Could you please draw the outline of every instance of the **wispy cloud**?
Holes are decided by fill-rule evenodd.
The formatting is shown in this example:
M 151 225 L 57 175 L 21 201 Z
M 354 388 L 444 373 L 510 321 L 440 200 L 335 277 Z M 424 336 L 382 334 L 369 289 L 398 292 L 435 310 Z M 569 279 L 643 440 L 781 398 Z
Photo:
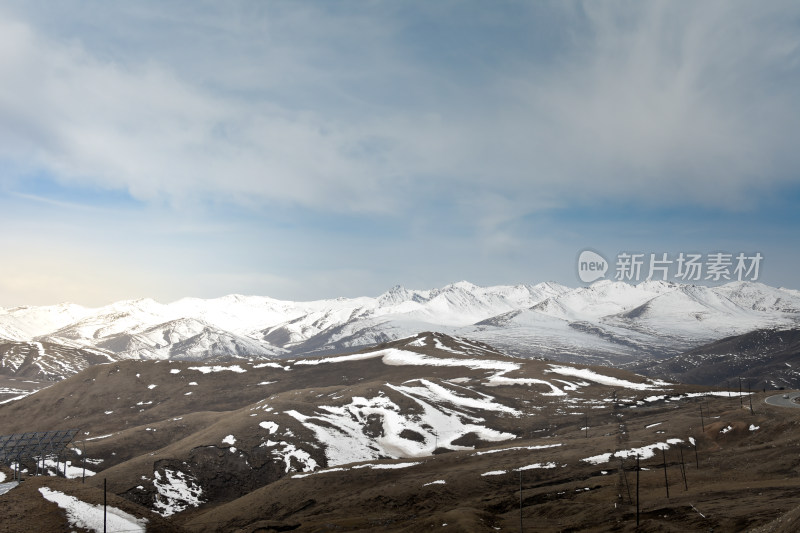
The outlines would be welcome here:
M 193 228 L 183 247 L 199 258 L 225 227 L 243 247 L 262 230 L 265 243 L 306 256 L 325 248 L 330 266 L 308 275 L 323 285 L 338 272 L 351 283 L 371 278 L 373 288 L 408 269 L 437 284 L 455 264 L 490 282 L 489 272 L 524 272 L 531 255 L 520 248 L 560 249 L 557 236 L 540 234 L 557 226 L 556 214 L 580 207 L 636 205 L 658 210 L 692 207 L 735 213 L 768 211 L 777 194 L 800 188 L 800 153 L 794 146 L 800 115 L 800 7 L 794 2 L 497 2 L 234 2 L 222 4 L 190 2 L 74 3 L 67 1 L 45 7 L 9 0 L 0 21 L 0 192 L 20 201 L 50 202 L 49 207 L 106 206 L 101 193 L 83 202 L 48 193 L 41 180 L 69 188 L 127 194 L 138 208 L 116 223 L 144 254 L 151 235 Z M 256 255 L 230 246 L 225 250 L 252 263 L 201 274 L 284 285 L 296 269 L 288 257 L 260 277 Z M 382 250 L 394 264 L 361 268 L 371 258 L 362 249 Z M 77 214 L 71 219 L 89 247 L 96 230 Z M 409 258 L 413 250 L 426 249 L 440 264 L 424 265 Z M 111 233 L 97 239 L 97 246 L 112 246 Z M 578 240 L 580 231 L 570 227 L 568 238 Z M 151 238 L 162 251 L 167 238 Z M 136 222 L 157 212 L 150 223 Z
M 113 61 L 74 37 L 64 45 L 21 21 L 3 17 L 1 132 L 4 158 L 30 157 L 60 178 L 127 190 L 138 199 L 176 201 L 207 198 L 250 205 L 289 202 L 330 210 L 392 211 L 416 201 L 414 189 L 431 181 L 461 189 L 456 196 L 487 187 L 530 208 L 599 194 L 661 204 L 689 201 L 738 208 L 753 200 L 753 192 L 796 180 L 797 153 L 790 142 L 800 115 L 796 97 L 799 54 L 796 26 L 786 20 L 792 4 L 761 6 L 737 3 L 581 3 L 560 9 L 561 34 L 544 60 L 540 50 L 525 64 L 526 49 L 510 51 L 517 60 L 483 84 L 459 87 L 423 62 L 413 62 L 412 21 L 374 8 L 334 14 L 318 3 L 260 11 L 250 19 L 232 9 L 213 22 L 203 10 L 177 33 L 188 38 L 201 31 L 211 32 L 223 49 L 198 58 L 190 40 L 176 40 L 166 58 L 196 65 L 188 68 L 153 57 Z M 410 77 L 404 87 L 420 94 L 404 98 L 395 94 L 404 74 Z M 460 43 L 438 43 L 430 35 L 431 45 L 459 47 Z M 465 40 L 481 37 L 456 33 L 452 38 Z M 130 28 L 151 39 L 153 30 Z M 239 32 L 252 46 L 234 41 Z M 480 18 L 486 11 L 466 4 Z

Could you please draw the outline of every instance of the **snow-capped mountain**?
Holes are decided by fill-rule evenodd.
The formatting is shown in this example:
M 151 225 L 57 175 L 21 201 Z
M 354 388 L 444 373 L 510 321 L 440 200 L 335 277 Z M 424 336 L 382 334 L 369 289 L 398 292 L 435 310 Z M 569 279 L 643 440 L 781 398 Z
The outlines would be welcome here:
M 156 325 L 138 333 L 121 333 L 105 337 L 97 346 L 112 352 L 122 359 L 169 359 L 196 360 L 265 357 L 270 357 L 286 351 L 264 345 L 253 339 L 222 330 L 193 318 L 183 318 Z
M 52 346 L 97 349 L 123 359 L 183 359 L 192 360 L 275 357 L 327 353 L 394 340 L 432 330 L 487 342 L 517 356 L 543 356 L 566 361 L 614 364 L 649 358 L 663 358 L 721 338 L 762 328 L 795 327 L 800 323 L 800 292 L 749 282 L 737 282 L 715 287 L 649 281 L 638 285 L 603 280 L 586 287 L 571 288 L 555 283 L 483 287 L 464 281 L 431 290 L 413 290 L 397 286 L 376 297 L 341 298 L 306 302 L 281 301 L 267 297 L 232 295 L 214 299 L 186 298 L 166 305 L 150 299 L 123 301 L 94 309 L 71 304 L 0 309 L 0 338 L 18 342 L 40 342 Z

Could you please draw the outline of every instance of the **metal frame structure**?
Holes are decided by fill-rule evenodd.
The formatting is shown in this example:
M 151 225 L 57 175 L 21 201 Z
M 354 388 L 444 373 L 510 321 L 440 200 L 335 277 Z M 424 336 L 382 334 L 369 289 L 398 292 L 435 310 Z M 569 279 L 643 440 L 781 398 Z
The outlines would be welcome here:
M 37 471 L 39 470 L 39 460 L 41 460 L 41 470 L 44 471 L 44 457 L 55 455 L 59 458 L 69 444 L 79 432 L 79 429 L 60 430 L 37 432 L 31 432 L 0 436 L 0 462 L 7 464 L 15 463 L 15 478 L 19 476 L 17 470 L 22 460 L 36 459 Z

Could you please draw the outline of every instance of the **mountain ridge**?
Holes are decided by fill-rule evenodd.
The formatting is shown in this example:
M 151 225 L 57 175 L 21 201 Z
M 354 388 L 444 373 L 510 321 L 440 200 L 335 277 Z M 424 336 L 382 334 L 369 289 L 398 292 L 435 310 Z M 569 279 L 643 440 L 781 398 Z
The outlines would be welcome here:
M 565 361 L 615 365 L 643 359 L 662 359 L 727 336 L 770 327 L 796 327 L 800 322 L 800 292 L 752 282 L 734 282 L 714 287 L 650 281 L 635 285 L 603 279 L 588 286 L 572 288 L 553 282 L 482 287 L 463 280 L 440 288 L 421 290 L 396 286 L 375 297 L 340 298 L 299 302 L 279 300 L 264 296 L 229 295 L 213 299 L 185 298 L 166 304 L 147 298 L 125 300 L 94 308 L 65 303 L 49 306 L 26 306 L 0 310 L 0 338 L 12 342 L 37 342 L 77 349 L 94 349 L 114 354 L 119 359 L 163 359 L 222 360 L 236 358 L 264 359 L 329 353 L 403 338 L 425 331 L 438 331 L 489 343 L 513 355 L 548 357 Z

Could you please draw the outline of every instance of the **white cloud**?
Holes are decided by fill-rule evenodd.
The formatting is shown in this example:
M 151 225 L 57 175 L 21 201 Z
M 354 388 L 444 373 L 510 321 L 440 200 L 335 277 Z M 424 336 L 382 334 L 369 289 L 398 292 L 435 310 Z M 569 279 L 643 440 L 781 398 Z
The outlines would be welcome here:
M 90 183 L 109 189 L 124 188 L 137 198 L 149 201 L 164 199 L 178 202 L 205 197 L 256 205 L 272 201 L 285 201 L 339 210 L 376 208 L 370 182 L 380 178 L 377 161 L 347 153 L 374 136 L 344 122 L 335 122 L 310 111 L 285 108 L 266 102 L 223 98 L 178 77 L 169 67 L 152 61 L 131 67 L 99 60 L 76 42 L 63 49 L 24 25 L 4 18 L 0 23 L 4 55 L 0 68 L 4 82 L 0 91 L 0 138 L 6 142 L 0 152 L 5 159 L 27 161 L 28 167 L 42 166 L 66 183 Z
M 489 80 L 451 79 L 408 54 L 410 21 L 377 9 L 335 13 L 310 5 L 252 14 L 202 12 L 183 26 L 163 15 L 157 20 L 167 28 L 155 37 L 143 22 L 160 13 L 140 8 L 132 33 L 171 44 L 161 58 L 147 42 L 128 56 L 114 61 L 76 38 L 56 40 L 9 16 L 1 24 L 0 155 L 21 165 L 46 168 L 62 180 L 129 190 L 138 199 L 176 203 L 210 199 L 259 207 L 275 202 L 336 211 L 395 212 L 420 201 L 417 192 L 435 182 L 439 200 L 481 205 L 486 191 L 515 203 L 512 213 L 604 197 L 643 200 L 656 205 L 692 202 L 742 208 L 753 190 L 778 186 L 796 177 L 797 155 L 791 144 L 797 119 L 798 41 L 795 23 L 783 21 L 791 5 L 751 6 L 746 3 L 588 3 L 574 9 L 556 3 L 563 25 L 546 58 L 500 67 Z M 517 58 L 544 54 L 520 49 L 507 52 Z M 487 206 L 486 220 L 497 215 Z M 201 27 L 211 35 L 197 37 Z
M 558 68 L 533 69 L 525 76 L 514 79 L 516 96 L 529 111 L 521 115 L 534 119 L 527 129 L 532 158 L 531 165 L 547 171 L 540 184 L 557 188 L 562 199 L 568 189 L 576 197 L 597 195 L 642 200 L 652 205 L 696 203 L 739 209 L 746 206 L 750 193 L 795 180 L 798 156 L 789 143 L 800 115 L 797 103 L 798 61 L 799 56 L 796 20 L 782 24 L 786 5 L 769 7 L 737 2 L 713 3 L 653 2 L 632 4 L 584 3 L 585 34 L 575 35 L 575 42 Z
M 244 2 L 219 4 L 140 2 L 62 2 L 44 7 L 8 0 L 0 17 L 0 194 L 3 222 L 0 297 L 19 303 L 59 299 L 105 303 L 111 299 L 150 295 L 166 300 L 184 295 L 215 296 L 229 292 L 255 292 L 289 299 L 377 293 L 396 283 L 429 288 L 464 278 L 483 284 L 556 278 L 574 254 L 575 243 L 620 250 L 654 240 L 652 224 L 632 224 L 627 236 L 605 236 L 625 223 L 561 229 L 553 208 L 629 203 L 640 207 L 711 206 L 734 210 L 763 207 L 763 197 L 800 180 L 795 126 L 800 122 L 800 59 L 799 6 L 790 2 L 603 2 L 500 5 L 482 3 Z M 123 195 L 98 193 L 125 190 L 141 202 L 104 203 Z M 687 234 L 665 236 L 673 250 Z M 720 239 L 718 225 L 701 238 Z M 60 182 L 60 189 L 48 189 L 48 176 Z

